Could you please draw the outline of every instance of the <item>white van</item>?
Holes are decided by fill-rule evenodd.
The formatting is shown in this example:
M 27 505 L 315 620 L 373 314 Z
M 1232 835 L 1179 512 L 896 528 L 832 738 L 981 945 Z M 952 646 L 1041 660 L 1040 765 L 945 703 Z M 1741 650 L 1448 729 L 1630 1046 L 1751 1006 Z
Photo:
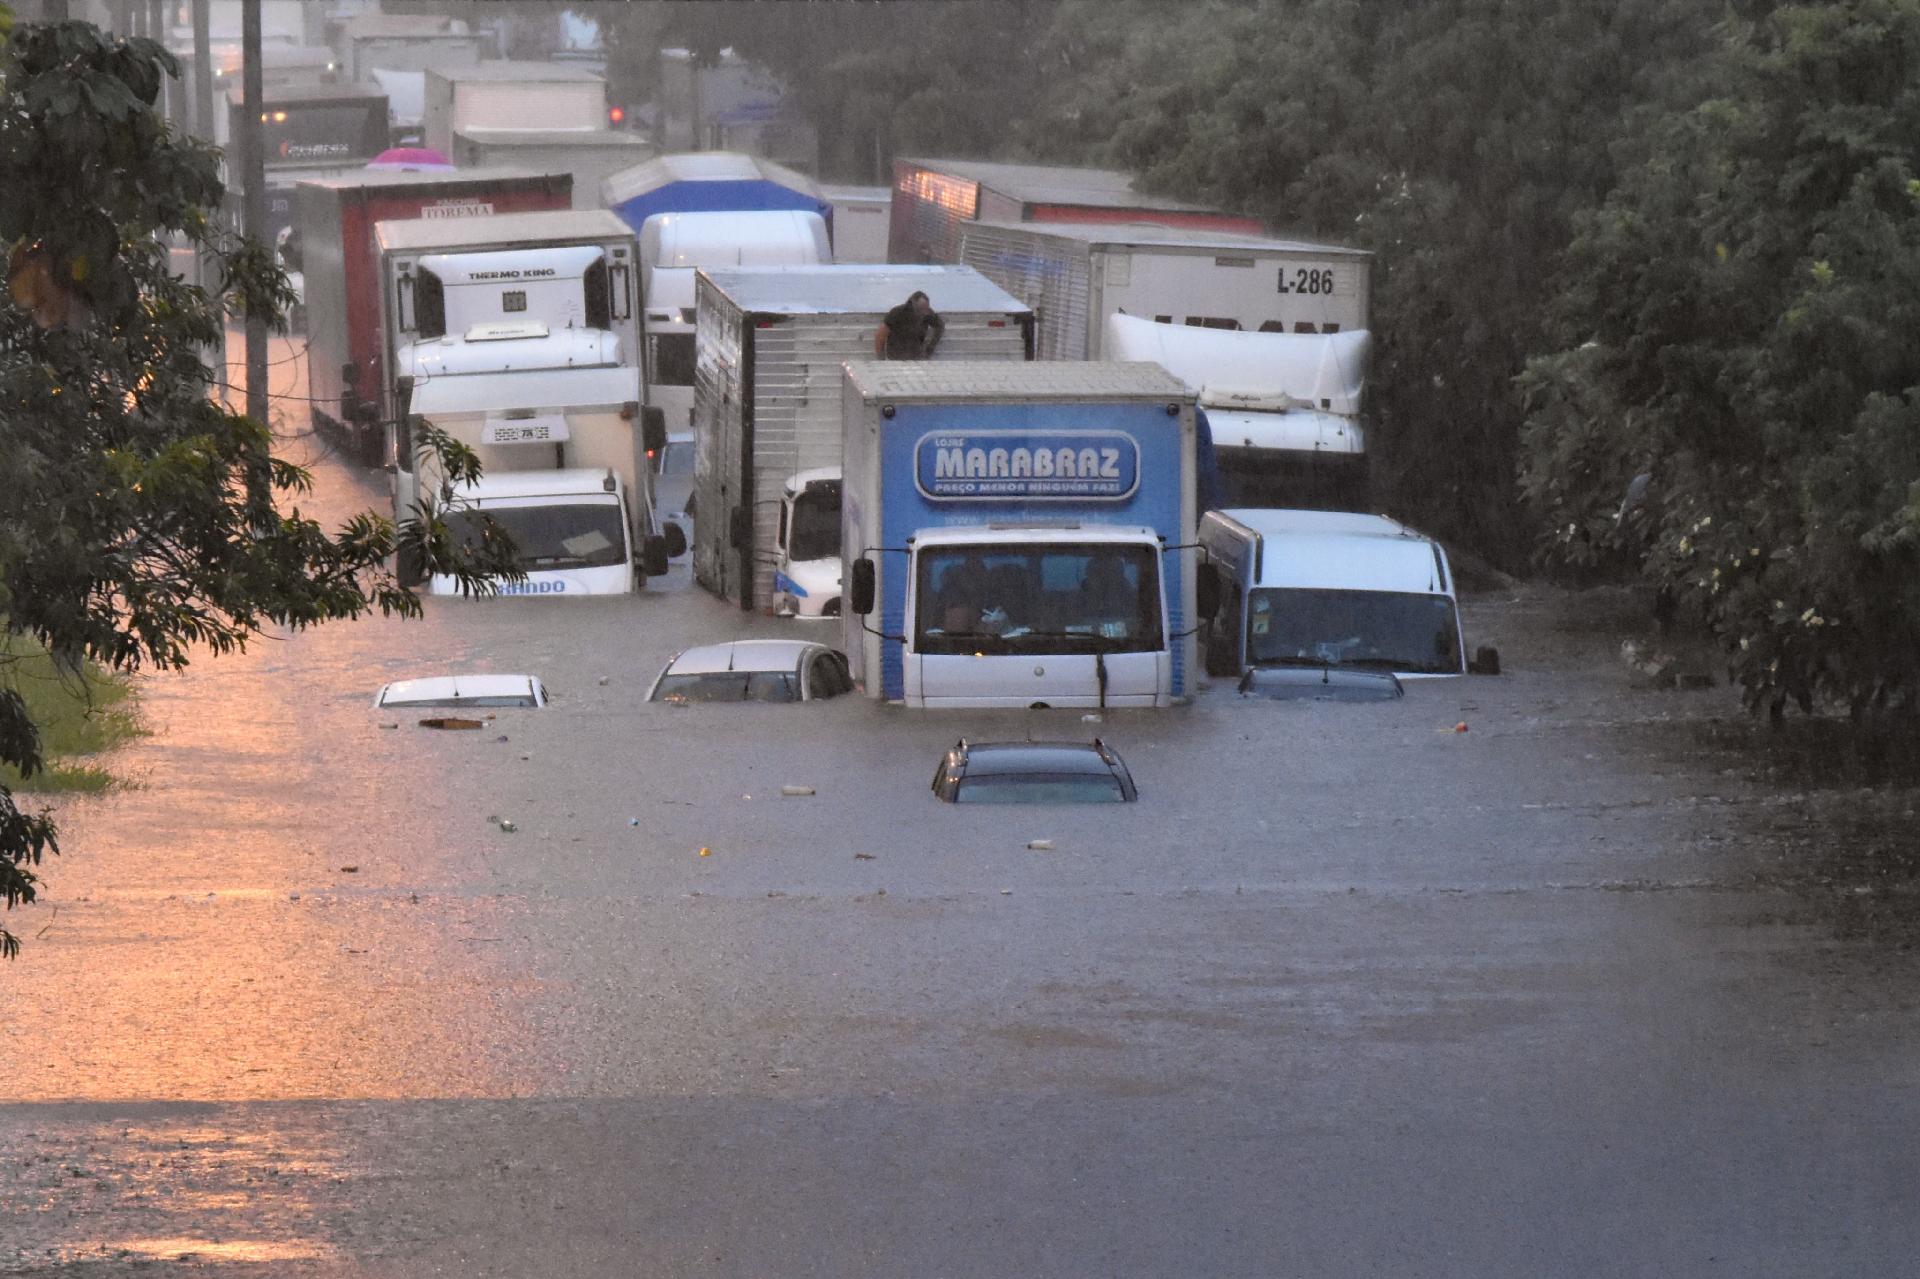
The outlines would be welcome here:
M 1467 669 L 1454 585 L 1445 552 L 1437 542 L 1385 516 L 1308 510 L 1235 508 L 1208 512 L 1200 522 L 1199 538 L 1218 589 L 1218 604 L 1202 626 L 1208 674 L 1233 677 L 1254 668 L 1295 666 L 1387 671 L 1401 678 L 1460 675 Z

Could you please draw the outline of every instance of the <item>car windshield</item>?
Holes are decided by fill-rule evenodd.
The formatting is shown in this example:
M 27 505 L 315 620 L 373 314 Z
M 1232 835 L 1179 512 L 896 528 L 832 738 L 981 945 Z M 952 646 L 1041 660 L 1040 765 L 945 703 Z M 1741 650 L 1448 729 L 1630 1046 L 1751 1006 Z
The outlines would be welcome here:
M 673 476 L 692 475 L 694 471 L 694 450 L 691 442 L 674 441 L 666 444 L 660 452 L 658 459 L 658 473 Z
M 1149 546 L 1057 543 L 1040 546 L 943 546 L 925 549 L 917 557 L 915 650 L 926 654 L 1083 652 L 1096 653 L 1156 651 L 1162 647 L 1158 556 Z
M 954 791 L 954 803 L 1036 804 L 1125 802 L 1125 794 L 1118 780 L 1111 776 L 1071 773 L 1064 774 L 1030 773 L 964 776 Z
M 1453 601 L 1444 596 L 1415 593 L 1290 588 L 1253 590 L 1248 601 L 1248 655 L 1252 665 L 1321 665 L 1354 666 L 1409 673 L 1458 674 L 1461 668 L 1458 641 L 1458 625 Z
M 565 502 L 537 505 L 468 507 L 451 510 L 447 516 L 448 529 L 455 542 L 478 545 L 483 514 L 492 518 L 513 540 L 518 552 L 517 563 L 526 571 L 623 565 L 627 557 L 621 505 L 612 500 L 603 502 Z
M 696 674 L 668 674 L 662 677 L 652 696 L 653 701 L 685 703 L 737 702 L 789 703 L 799 699 L 797 676 L 792 672 L 712 672 Z
M 840 555 L 841 532 L 841 487 L 838 481 L 810 483 L 794 500 L 788 551 L 790 560 L 801 561 L 836 558 Z

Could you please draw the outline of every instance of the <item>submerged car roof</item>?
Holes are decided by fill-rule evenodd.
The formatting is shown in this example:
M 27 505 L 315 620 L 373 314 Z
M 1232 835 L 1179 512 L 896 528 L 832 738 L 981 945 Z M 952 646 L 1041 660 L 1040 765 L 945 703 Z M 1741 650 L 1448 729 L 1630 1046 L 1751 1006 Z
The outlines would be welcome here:
M 778 639 L 734 640 L 689 648 L 669 662 L 668 674 L 678 675 L 735 672 L 789 672 L 797 669 L 805 653 L 826 649 L 825 645 L 809 641 Z
M 524 674 L 471 674 L 425 677 L 393 681 L 383 686 L 376 696 L 376 705 L 424 700 L 445 701 L 480 698 L 527 697 L 537 704 L 545 698 L 538 679 Z
M 966 760 L 967 775 L 999 775 L 1041 773 L 1082 773 L 1092 775 L 1112 775 L 1113 766 L 1103 747 L 1093 743 L 1069 742 L 1004 742 L 1000 743 L 963 743 L 961 748 Z
M 1232 508 L 1213 513 L 1239 524 L 1260 536 L 1261 543 L 1256 587 L 1341 589 L 1453 595 L 1453 587 L 1440 546 L 1430 538 L 1386 516 L 1355 513 L 1281 509 Z

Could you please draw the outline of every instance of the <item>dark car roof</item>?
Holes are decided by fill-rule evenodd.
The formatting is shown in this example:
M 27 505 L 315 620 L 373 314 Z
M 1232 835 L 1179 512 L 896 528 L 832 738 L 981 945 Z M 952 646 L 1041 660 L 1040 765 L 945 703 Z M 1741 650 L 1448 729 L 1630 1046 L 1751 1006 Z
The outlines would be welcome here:
M 978 775 L 993 775 L 1039 773 L 1082 773 L 1092 775 L 1111 775 L 1113 770 L 1100 745 L 1074 742 L 1010 742 L 1006 743 L 963 743 L 960 749 L 965 759 L 967 773 Z

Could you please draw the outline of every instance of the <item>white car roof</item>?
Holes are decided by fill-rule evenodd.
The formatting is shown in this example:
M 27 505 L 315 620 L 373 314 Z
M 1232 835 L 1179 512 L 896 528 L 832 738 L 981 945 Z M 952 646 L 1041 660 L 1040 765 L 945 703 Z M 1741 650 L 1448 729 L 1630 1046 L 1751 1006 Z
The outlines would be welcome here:
M 668 665 L 666 673 L 677 675 L 734 672 L 788 672 L 797 670 L 804 657 L 816 652 L 830 651 L 826 645 L 805 641 L 778 639 L 758 639 L 733 641 L 690 648 L 677 655 Z
M 393 681 L 383 686 L 376 695 L 376 706 L 415 701 L 450 701 L 473 698 L 494 698 L 531 696 L 537 706 L 546 700 L 544 687 L 536 677 L 523 674 L 496 674 L 470 673 L 462 675 L 433 676 Z

